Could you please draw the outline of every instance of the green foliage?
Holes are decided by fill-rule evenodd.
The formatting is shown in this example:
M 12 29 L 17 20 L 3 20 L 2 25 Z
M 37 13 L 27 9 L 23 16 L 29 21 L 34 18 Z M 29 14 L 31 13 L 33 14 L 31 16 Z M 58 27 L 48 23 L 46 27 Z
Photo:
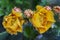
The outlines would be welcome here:
M 16 0 L 14 1 L 18 4 L 23 4 L 23 1 L 21 0 Z
M 11 1 L 7 0 L 0 0 L 0 16 L 2 16 L 9 13 L 10 9 L 11 11 L 12 4 L 8 3 Z
M 8 35 L 8 34 L 5 30 L 5 32 L 0 33 L 0 40 L 4 40 Z
M 35 31 L 37 30 L 34 30 L 33 26 L 29 23 L 28 23 L 24 25 L 24 29 L 23 32 L 24 36 L 32 40 L 35 38 L 36 38 L 36 37 L 38 34 L 39 33 Z M 26 26 L 25 27 L 25 25 L 26 25 Z
M 46 1 L 48 0 L 41 0 L 41 3 L 38 3 L 43 6 L 49 5 L 50 4 Z

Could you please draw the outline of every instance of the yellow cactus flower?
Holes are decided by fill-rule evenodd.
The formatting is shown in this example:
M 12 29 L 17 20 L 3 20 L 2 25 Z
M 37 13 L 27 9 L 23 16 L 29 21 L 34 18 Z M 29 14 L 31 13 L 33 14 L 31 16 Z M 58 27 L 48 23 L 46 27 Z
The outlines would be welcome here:
M 16 36 L 17 32 L 22 32 L 23 30 L 22 31 L 22 26 L 24 22 L 22 15 L 22 13 L 20 12 L 18 12 L 13 9 L 12 8 L 12 12 L 8 15 L 4 16 L 3 23 L 2 23 L 7 32 L 11 34 L 11 35 L 15 34 Z
M 54 15 L 52 11 L 51 10 L 47 10 L 43 7 L 41 6 L 37 6 L 37 8 L 32 17 L 31 20 L 30 20 L 33 25 L 40 34 L 41 34 L 45 33 L 51 26 L 53 22 L 54 23 L 55 22 L 54 17 Z

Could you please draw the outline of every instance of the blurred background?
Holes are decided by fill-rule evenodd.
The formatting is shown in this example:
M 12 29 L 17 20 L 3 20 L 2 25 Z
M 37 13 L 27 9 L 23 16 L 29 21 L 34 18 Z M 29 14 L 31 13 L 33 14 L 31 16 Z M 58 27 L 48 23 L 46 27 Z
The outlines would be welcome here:
M 17 7 L 21 8 L 23 11 L 27 9 L 30 9 L 35 10 L 36 5 L 49 6 L 53 7 L 54 6 L 60 6 L 60 0 L 0 0 L 0 40 L 60 40 L 60 21 L 59 16 L 60 18 L 59 14 L 54 12 L 55 16 L 54 15 L 56 22 L 56 23 L 52 25 L 52 26 L 46 33 L 42 34 L 42 35 L 37 32 L 32 26 L 32 25 L 28 20 L 28 23 L 24 24 L 23 27 L 23 33 L 18 33 L 18 35 L 11 35 L 6 32 L 2 25 L 3 18 L 4 16 L 9 14 L 11 12 L 12 8 Z

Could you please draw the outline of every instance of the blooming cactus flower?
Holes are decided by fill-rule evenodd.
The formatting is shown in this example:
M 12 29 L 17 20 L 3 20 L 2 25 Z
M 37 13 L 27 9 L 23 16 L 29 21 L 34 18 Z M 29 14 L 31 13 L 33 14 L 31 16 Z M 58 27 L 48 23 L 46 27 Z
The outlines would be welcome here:
M 52 11 L 50 10 L 45 9 L 45 7 L 39 6 L 40 5 L 36 6 L 36 10 L 37 9 L 34 13 L 31 19 L 30 20 L 33 25 L 40 34 L 42 34 L 46 32 L 51 26 L 55 21 L 54 19 L 54 15 Z
M 24 22 L 22 15 L 22 14 L 19 8 L 15 8 L 11 10 L 13 11 L 8 15 L 4 16 L 3 23 L 2 23 L 7 32 L 11 34 L 11 35 L 15 34 L 16 36 L 17 32 L 22 32 L 23 30 L 22 31 L 22 26 Z

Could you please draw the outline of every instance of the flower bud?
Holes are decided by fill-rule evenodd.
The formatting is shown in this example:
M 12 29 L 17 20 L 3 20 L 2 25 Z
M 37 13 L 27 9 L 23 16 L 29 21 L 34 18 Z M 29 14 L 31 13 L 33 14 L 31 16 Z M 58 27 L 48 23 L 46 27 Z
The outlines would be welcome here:
M 45 9 L 50 10 L 52 10 L 50 6 L 46 6 Z
M 30 17 L 33 15 L 33 11 L 29 9 L 28 9 L 24 11 L 24 13 L 28 19 Z
M 14 7 L 14 10 L 17 12 L 22 12 L 20 8 Z
M 53 9 L 55 12 L 60 13 L 60 6 L 55 6 Z

